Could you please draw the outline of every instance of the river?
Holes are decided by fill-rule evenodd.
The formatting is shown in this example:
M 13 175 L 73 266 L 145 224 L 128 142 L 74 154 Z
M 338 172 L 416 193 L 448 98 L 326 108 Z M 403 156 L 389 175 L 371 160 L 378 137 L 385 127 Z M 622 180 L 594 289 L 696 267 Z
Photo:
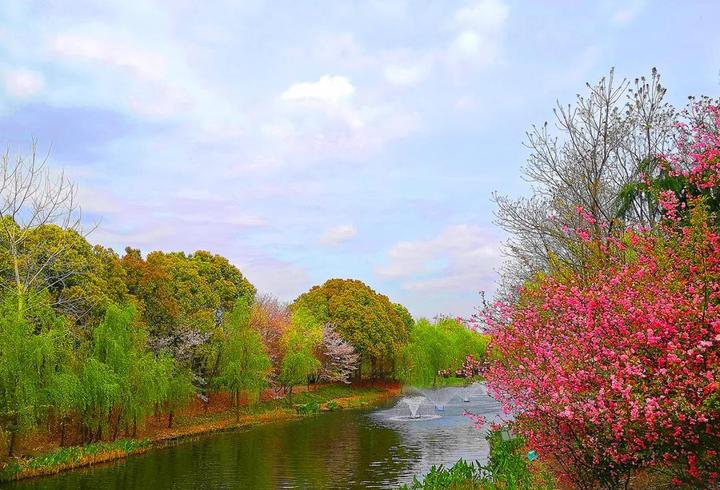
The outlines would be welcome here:
M 475 393 L 472 397 L 457 398 L 438 412 L 429 400 L 425 403 L 425 413 L 435 413 L 419 420 L 406 420 L 395 415 L 407 413 L 405 403 L 395 400 L 396 408 L 383 407 L 366 410 L 347 410 L 306 417 L 302 419 L 268 424 L 241 431 L 209 435 L 107 464 L 75 470 L 54 476 L 15 482 L 2 488 L 55 490 L 98 489 L 250 489 L 254 490 L 282 488 L 287 489 L 395 488 L 400 484 L 412 481 L 412 477 L 427 472 L 432 464 L 450 465 L 461 458 L 471 461 L 487 459 L 488 446 L 482 434 L 462 413 L 465 409 L 495 419 L 499 416 L 499 406 L 487 395 Z

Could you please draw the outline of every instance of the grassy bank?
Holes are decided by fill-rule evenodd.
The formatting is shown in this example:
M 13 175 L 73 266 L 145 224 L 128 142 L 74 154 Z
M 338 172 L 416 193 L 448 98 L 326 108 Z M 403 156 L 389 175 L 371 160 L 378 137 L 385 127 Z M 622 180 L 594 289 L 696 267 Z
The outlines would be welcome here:
M 286 399 L 272 399 L 242 407 L 238 416 L 233 408 L 228 405 L 212 411 L 200 412 L 193 410 L 176 416 L 173 427 L 169 428 L 158 424 L 146 428 L 138 439 L 121 439 L 110 442 L 99 442 L 81 446 L 53 448 L 34 455 L 14 458 L 4 463 L 0 469 L 0 482 L 53 474 L 72 469 L 115 460 L 155 448 L 164 447 L 179 441 L 214 432 L 235 430 L 273 422 L 300 418 L 309 413 L 366 407 L 377 404 L 398 393 L 397 387 L 353 387 L 345 385 L 325 385 L 315 389 L 294 394 L 291 406 Z
M 431 490 L 438 489 L 471 490 L 554 490 L 559 488 L 558 483 L 544 461 L 529 461 L 527 449 L 523 439 L 517 437 L 504 441 L 499 431 L 493 431 L 487 437 L 490 447 L 490 452 L 487 464 L 471 463 L 461 460 L 449 468 L 433 466 L 428 474 L 422 479 L 415 478 L 412 484 L 403 486 L 400 490 Z

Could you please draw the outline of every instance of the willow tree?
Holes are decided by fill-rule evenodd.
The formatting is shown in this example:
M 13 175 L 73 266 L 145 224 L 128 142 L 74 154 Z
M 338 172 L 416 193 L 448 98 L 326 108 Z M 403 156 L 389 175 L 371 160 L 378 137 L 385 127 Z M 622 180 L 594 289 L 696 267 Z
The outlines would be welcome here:
M 241 393 L 247 394 L 249 399 L 259 395 L 260 391 L 267 385 L 267 378 L 271 369 L 271 363 L 262 341 L 260 333 L 249 326 L 250 314 L 250 306 L 249 301 L 242 299 L 237 301 L 225 324 L 224 337 L 222 343 L 222 355 L 220 363 L 220 375 L 218 380 L 221 385 L 232 393 L 237 418 L 239 421 L 240 397 Z
M 36 334 L 35 326 L 29 323 L 17 310 L 17 301 L 11 296 L 0 305 L 0 430 L 8 435 L 8 455 L 13 455 L 18 435 L 33 429 L 37 421 L 44 415 L 43 411 L 46 405 L 46 391 L 56 366 L 56 345 L 61 345 L 64 333 L 57 328 L 44 329 Z
M 188 386 L 178 387 L 174 383 L 183 383 L 188 380 L 187 376 L 172 381 L 177 365 L 167 356 L 156 357 L 152 352 L 147 351 L 146 336 L 143 330 L 133 326 L 135 311 L 132 307 L 121 308 L 113 305 L 109 307 L 104 320 L 94 331 L 92 356 L 86 361 L 83 384 L 86 395 L 86 417 L 95 433 L 94 438 L 101 439 L 104 426 L 112 429 L 112 439 L 117 436 L 120 425 L 124 424 L 126 433 L 136 435 L 138 425 L 151 414 L 154 408 L 163 404 L 179 390 L 192 391 Z
M 460 321 L 449 318 L 441 318 L 435 322 L 431 322 L 425 319 L 420 319 L 411 331 L 408 343 L 403 348 L 400 354 L 401 366 L 398 373 L 401 380 L 406 384 L 421 386 L 436 385 L 441 371 L 454 372 L 461 367 L 466 357 L 470 355 L 477 359 L 481 358 L 485 355 L 489 339 L 487 335 L 480 334 L 469 329 Z

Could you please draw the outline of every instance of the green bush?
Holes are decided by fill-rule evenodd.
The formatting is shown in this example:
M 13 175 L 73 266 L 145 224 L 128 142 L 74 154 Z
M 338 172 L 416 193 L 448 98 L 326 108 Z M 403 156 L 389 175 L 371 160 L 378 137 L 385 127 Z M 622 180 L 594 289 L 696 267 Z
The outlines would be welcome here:
M 406 485 L 400 488 L 407 490 L 461 489 L 514 490 L 552 490 L 557 488 L 556 480 L 546 469 L 528 460 L 524 440 L 518 437 L 503 441 L 500 431 L 492 431 L 487 438 L 490 444 L 490 453 L 487 466 L 460 460 L 450 468 L 433 466 L 428 474 L 421 480 L 414 478 L 411 485 Z M 535 471 L 531 471 L 531 466 L 535 466 Z
M 406 485 L 400 488 L 407 490 L 427 490 L 457 488 L 472 488 L 473 483 L 482 479 L 481 474 L 481 466 L 476 463 L 468 463 L 464 460 L 460 460 L 450 468 L 446 468 L 442 465 L 438 466 L 433 465 L 428 473 L 423 480 L 419 480 L 414 476 L 413 483 L 409 486 Z
M 331 400 L 326 403 L 326 408 L 330 411 L 334 411 L 338 409 L 339 407 L 338 403 L 334 400 Z
M 304 415 L 309 415 L 316 414 L 320 412 L 320 408 L 319 404 L 315 401 L 311 401 L 304 404 L 298 405 L 297 410 L 298 413 Z

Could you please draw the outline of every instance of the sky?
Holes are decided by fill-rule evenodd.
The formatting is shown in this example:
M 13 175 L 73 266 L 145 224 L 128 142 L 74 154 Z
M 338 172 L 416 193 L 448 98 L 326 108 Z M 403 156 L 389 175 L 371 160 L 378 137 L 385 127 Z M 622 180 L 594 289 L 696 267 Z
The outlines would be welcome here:
M 502 259 L 503 232 L 494 223 L 492 193 L 523 196 L 531 189 L 520 173 L 529 153 L 523 142 L 529 126 L 551 120 L 555 102 L 567 103 L 615 66 L 617 77 L 633 79 L 658 67 L 672 103 L 683 104 L 688 95 L 720 93 L 720 52 L 716 37 L 720 3 L 713 1 L 524 1 L 498 0 L 440 1 L 368 0 L 291 1 L 140 0 L 64 1 L 3 0 L 0 4 L 0 145 L 24 153 L 34 137 L 41 151 L 49 151 L 52 169 L 63 170 L 77 183 L 85 221 L 100 224 L 88 239 L 122 252 L 127 245 L 146 252 L 208 250 L 228 257 L 258 289 L 289 301 L 311 286 L 334 277 L 359 279 L 408 308 L 414 316 L 468 315 L 479 302 L 479 290 L 492 295 Z

